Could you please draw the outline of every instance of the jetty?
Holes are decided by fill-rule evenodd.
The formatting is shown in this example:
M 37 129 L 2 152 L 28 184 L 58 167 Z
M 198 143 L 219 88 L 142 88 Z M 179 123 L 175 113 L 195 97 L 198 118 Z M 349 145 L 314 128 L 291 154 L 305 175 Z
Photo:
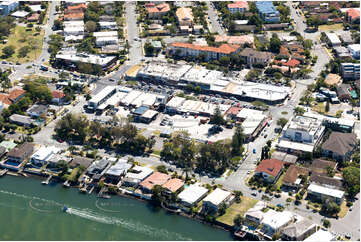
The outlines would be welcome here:
M 80 189 L 79 187 L 79 192 L 83 193 L 87 193 L 87 186 L 89 185 L 86 185 L 82 186 Z
M 104 193 L 106 189 L 103 187 L 99 192 L 97 196 L 99 198 L 103 198 L 107 199 L 112 198 L 108 195 L 104 194 Z
M 42 181 L 43 186 L 44 185 L 48 185 L 49 184 L 51 179 L 52 179 L 53 175 L 50 175 L 46 180 Z
M 4 169 L 0 171 L 0 177 L 4 176 L 8 171 L 8 169 Z
M 89 194 L 91 194 L 95 188 L 95 186 L 92 186 L 88 193 Z

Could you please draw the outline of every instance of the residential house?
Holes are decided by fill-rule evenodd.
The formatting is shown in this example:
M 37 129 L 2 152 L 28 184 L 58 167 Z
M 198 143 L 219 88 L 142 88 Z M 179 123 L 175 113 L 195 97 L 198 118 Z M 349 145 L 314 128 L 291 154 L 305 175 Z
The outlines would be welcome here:
M 342 80 L 341 76 L 337 75 L 338 74 L 329 73 L 324 81 L 327 86 L 329 87 L 333 85 L 337 85 L 342 82 Z
M 34 104 L 34 105 L 30 107 L 27 111 L 27 114 L 33 118 L 38 118 L 43 114 L 45 113 L 46 115 L 47 109 L 48 107 L 45 105 L 38 104 Z
M 351 44 L 353 45 L 348 45 L 348 47 L 347 47 L 351 54 L 354 59 L 360 59 L 360 44 Z
M 337 90 L 337 95 L 339 99 L 339 100 L 343 101 L 346 100 L 350 100 L 351 98 L 350 92 L 349 90 L 353 89 L 352 88 L 350 84 L 342 84 L 338 86 L 337 85 L 336 92 Z
M 307 192 L 307 196 L 311 199 L 318 201 L 330 200 L 336 202 L 337 204 L 341 204 L 343 200 L 345 192 L 341 190 L 324 186 L 321 186 L 314 183 L 311 183 L 308 187 Z
M 75 13 L 70 13 L 64 14 L 64 20 L 66 21 L 70 21 L 83 20 L 84 18 L 84 13 L 82 12 L 73 12 Z
M 307 242 L 322 241 L 336 241 L 337 237 L 336 234 L 334 234 L 327 230 L 322 228 L 308 237 L 303 241 Z
M 34 125 L 34 123 L 32 119 L 30 117 L 22 115 L 16 114 L 14 114 L 9 117 L 10 122 L 18 125 L 26 127 L 30 127 L 30 126 Z
M 61 105 L 64 101 L 65 96 L 64 92 L 55 90 L 55 91 L 52 92 L 52 102 L 58 105 Z
M 325 174 L 327 174 L 327 169 L 328 171 L 329 167 L 335 170 L 337 166 L 337 164 L 336 162 L 320 159 L 316 159 L 312 161 L 312 163 L 309 168 L 310 171 L 313 172 Z
M 18 145 L 12 141 L 9 141 L 5 140 L 0 143 L 0 147 L 1 147 L 5 148 L 6 152 L 8 152 L 13 149 Z
M 283 184 L 283 186 L 288 187 L 297 191 L 301 186 L 302 185 L 301 182 L 302 181 L 301 176 L 303 176 L 307 177 L 309 173 L 308 169 L 306 168 L 295 165 L 292 164 L 287 170 L 282 180 Z
M 284 163 L 281 161 L 274 159 L 265 159 L 267 160 L 262 160 L 255 170 L 255 176 L 259 176 L 263 178 L 266 181 L 270 183 L 274 183 L 277 181 L 281 174 Z
M 350 158 L 352 154 L 357 147 L 357 142 L 358 142 L 356 134 L 352 133 L 351 133 L 332 132 L 329 137 L 322 145 L 322 150 L 323 154 L 336 160 L 341 162 L 348 161 Z
M 187 43 L 175 42 L 171 44 L 170 48 L 171 52 L 173 55 L 184 56 L 190 56 L 197 57 L 201 55 L 203 55 L 205 59 L 206 60 L 210 60 L 217 59 L 217 60 L 223 56 L 228 56 L 234 53 L 238 53 L 240 49 L 240 46 L 236 45 L 222 44 L 221 46 L 217 47 L 198 45 Z
M 191 185 L 183 190 L 178 196 L 184 206 L 189 207 L 193 206 L 196 204 L 206 196 L 209 190 L 197 184 L 191 184 Z
M 280 22 L 280 14 L 271 1 L 257 1 L 256 3 L 256 7 L 262 19 L 266 22 Z
M 191 27 L 193 24 L 194 17 L 193 16 L 192 10 L 191 8 L 181 7 L 182 8 L 178 8 L 176 12 L 176 18 L 178 22 L 179 26 L 186 26 Z
M 235 20 L 234 22 L 234 26 L 235 30 L 239 31 L 243 31 L 252 32 L 256 29 L 256 25 L 248 25 L 248 20 Z
M 234 197 L 231 192 L 218 188 L 216 188 L 216 189 L 203 199 L 202 208 L 203 206 L 204 211 L 211 212 L 217 212 L 219 208 L 223 205 L 225 205 L 227 207 L 229 206 L 231 201 Z
M 279 151 L 275 151 L 273 152 L 271 157 L 272 159 L 276 159 L 282 161 L 286 164 L 295 164 L 298 158 L 296 155 L 291 154 L 284 152 Z
M 145 167 L 140 166 L 136 165 L 129 171 L 127 173 L 123 179 L 121 183 L 127 186 L 135 186 L 137 185 L 148 177 L 154 172 L 151 168 Z
M 160 185 L 160 186 L 164 184 L 169 180 L 171 179 L 171 177 L 170 175 L 159 172 L 155 172 L 152 174 L 144 180 L 139 184 L 142 190 L 147 193 L 151 193 L 151 191 L 155 185 Z
M 229 11 L 233 14 L 238 12 L 240 13 L 244 13 L 249 9 L 248 2 L 246 1 L 237 1 L 227 4 L 227 7 Z
M 2 16 L 7 16 L 17 8 L 19 4 L 19 1 L 11 0 L 7 1 L 5 1 L 1 2 L 0 7 L 0 11 Z
M 351 57 L 351 55 L 349 51 L 346 47 L 342 46 L 338 46 L 333 48 L 336 53 L 336 56 L 339 58 L 347 58 Z
M 105 178 L 106 183 L 110 183 L 114 184 L 119 185 L 119 182 L 122 176 L 126 176 L 125 175 L 127 172 L 132 166 L 133 165 L 126 162 L 128 161 L 124 159 L 120 159 L 105 172 L 105 174 L 106 180 Z
M 11 162 L 17 163 L 19 164 L 23 162 L 31 156 L 35 150 L 35 145 L 32 143 L 25 142 L 19 146 L 9 151 L 7 155 L 7 160 Z
M 37 22 L 39 20 L 40 14 L 36 13 L 32 13 L 31 15 L 27 17 L 27 21 L 30 22 Z
M 335 188 L 341 190 L 343 189 L 343 183 L 341 179 L 337 178 L 329 177 L 328 174 L 319 173 L 315 172 L 312 172 L 311 177 L 310 175 L 309 183 L 327 187 L 331 188 Z
M 339 46 L 341 45 L 341 41 L 337 35 L 338 34 L 332 33 L 326 33 L 327 42 L 330 46 L 334 47 Z
M 101 30 L 117 30 L 117 23 L 114 21 L 100 21 L 98 22 Z
M 346 14 L 345 19 L 350 23 L 356 23 L 358 20 L 358 24 L 360 20 L 360 9 L 351 8 L 351 9 L 346 10 Z
M 170 11 L 170 7 L 168 3 L 162 3 L 155 6 L 150 7 L 146 7 L 147 12 L 148 14 L 148 18 L 153 19 L 160 19 L 164 16 Z
M 88 168 L 93 162 L 94 160 L 89 158 L 77 156 L 75 156 L 69 164 L 70 167 L 73 168 L 80 166 L 85 167 L 83 168 Z
M 246 224 L 254 224 L 253 227 L 258 227 L 258 226 L 262 221 L 264 217 L 264 212 L 263 214 L 262 210 L 267 207 L 267 203 L 263 201 L 258 201 L 252 208 L 248 209 L 248 210 L 244 215 L 244 216 L 246 220 Z
M 162 187 L 166 190 L 166 194 L 178 193 L 184 186 L 184 181 L 180 179 L 176 178 L 174 178 L 167 181 L 167 182 L 162 185 Z
M 25 91 L 22 89 L 16 88 L 12 90 L 11 90 L 8 96 L 9 100 L 13 103 L 15 103 L 21 99 L 21 98 L 25 96 Z
M 278 23 L 274 24 L 265 24 L 264 23 L 263 28 L 265 31 L 280 30 L 284 30 L 289 28 L 289 24 L 287 23 Z
M 269 209 L 264 215 L 264 217 L 261 223 L 262 224 L 261 233 L 267 238 L 271 239 L 274 234 L 276 233 L 280 233 L 282 229 L 294 221 L 294 215 L 290 212 L 289 211 L 277 212 L 275 210 Z
M 313 234 L 317 231 L 317 224 L 313 223 L 311 220 L 303 218 L 302 218 L 294 223 L 287 226 L 282 230 L 282 234 L 281 236 L 282 240 L 287 241 L 302 241 L 309 236 Z
M 92 163 L 90 165 L 86 170 L 86 173 L 91 176 L 92 176 L 95 181 L 99 180 L 104 174 L 106 171 L 111 165 L 111 163 L 112 161 L 108 159 L 103 159 L 99 160 L 96 160 Z
M 107 37 L 96 37 L 96 38 L 95 42 L 97 46 L 102 47 L 100 46 L 111 45 L 118 45 L 119 41 L 118 36 L 109 36 Z
M 341 63 L 341 73 L 343 78 L 347 80 L 359 80 L 360 78 L 360 64 L 358 63 Z
M 49 160 L 56 154 L 61 150 L 53 146 L 49 146 L 49 147 L 42 146 L 31 156 L 30 161 L 33 165 L 37 166 L 41 166 L 40 167 L 48 163 Z
M 240 56 L 246 61 L 247 65 L 251 66 L 255 64 L 262 64 L 266 66 L 270 63 L 273 56 L 274 55 L 270 52 L 266 52 L 258 51 L 254 49 L 250 48 L 245 48 L 240 52 Z

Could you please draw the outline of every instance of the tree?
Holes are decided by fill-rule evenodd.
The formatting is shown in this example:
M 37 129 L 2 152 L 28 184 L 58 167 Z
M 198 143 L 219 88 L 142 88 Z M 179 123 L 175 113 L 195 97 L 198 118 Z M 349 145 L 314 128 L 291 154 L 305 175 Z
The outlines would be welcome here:
M 283 128 L 288 122 L 288 120 L 284 118 L 280 118 L 279 120 L 278 118 L 277 125 L 278 125 L 282 127 Z
M 280 48 L 282 44 L 276 33 L 275 33 L 273 34 L 272 35 L 272 36 L 270 40 L 270 51 L 274 53 L 279 53 L 280 49 Z
M 257 78 L 258 78 L 259 74 L 259 71 L 254 69 L 253 69 L 251 70 L 247 73 L 247 74 L 245 78 L 247 81 L 251 81 Z
M 55 30 L 60 30 L 64 27 L 63 26 L 62 22 L 57 19 L 55 20 L 54 21 L 54 26 Z
M 242 147 L 244 140 L 245 136 L 243 132 L 243 129 L 239 124 L 236 128 L 236 129 L 232 138 L 232 155 L 235 156 L 240 156 L 241 154 Z
M 233 221 L 235 226 L 240 227 L 246 222 L 245 218 L 239 214 L 237 214 Z
M 342 174 L 344 181 L 345 186 L 349 196 L 352 197 L 359 193 L 360 189 L 360 168 L 350 166 L 348 167 L 347 167 L 342 170 Z
M 225 121 L 222 114 L 220 109 L 218 105 L 215 109 L 213 116 L 210 119 L 210 123 L 218 125 L 221 125 L 225 123 Z
M 85 28 L 88 32 L 92 33 L 96 31 L 97 27 L 97 26 L 96 22 L 89 20 L 91 21 L 87 21 L 85 24 Z
M 222 65 L 225 66 L 229 66 L 230 62 L 230 57 L 228 56 L 222 56 L 219 60 Z
M 227 207 L 225 203 L 222 203 L 219 208 L 218 212 L 219 216 L 221 216 L 225 214 L 226 212 Z
M 295 115 L 301 115 L 302 116 L 305 112 L 305 110 L 301 107 L 295 107 L 294 110 Z
M 313 41 L 311 39 L 307 39 L 303 41 L 303 47 L 307 49 L 311 49 L 313 44 Z
M 330 104 L 328 100 L 326 103 L 325 110 L 326 113 L 329 112 L 330 108 Z
M 144 48 L 146 56 L 153 56 L 155 52 L 155 48 L 153 46 L 150 42 L 148 42 L 144 44 Z
M 160 165 L 156 167 L 156 170 L 159 172 L 166 174 L 168 174 L 166 167 L 164 165 Z
M 165 199 L 164 198 L 162 195 L 162 193 L 164 189 L 163 187 L 159 185 L 155 185 L 152 189 L 151 192 L 152 196 L 151 197 L 151 203 L 155 206 L 161 206 Z
M 15 47 L 12 45 L 8 45 L 10 46 L 5 46 L 2 50 L 3 54 L 6 58 L 11 57 L 15 52 Z
M 28 46 L 25 46 L 21 47 L 18 51 L 18 55 L 21 59 L 22 58 L 26 57 L 30 50 L 30 47 Z
M 323 226 L 327 228 L 329 228 L 331 225 L 330 221 L 326 219 L 324 219 L 323 222 Z
M 338 206 L 335 202 L 327 200 L 323 202 L 321 210 L 323 212 L 326 214 L 331 215 L 337 214 L 339 213 L 341 209 L 339 205 Z

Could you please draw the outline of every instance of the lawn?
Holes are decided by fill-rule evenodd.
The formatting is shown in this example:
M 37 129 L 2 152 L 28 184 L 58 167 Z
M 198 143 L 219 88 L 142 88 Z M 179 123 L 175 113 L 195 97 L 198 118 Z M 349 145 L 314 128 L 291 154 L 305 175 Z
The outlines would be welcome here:
M 281 188 L 283 179 L 284 175 L 285 177 L 286 171 L 284 171 L 282 175 L 281 173 L 281 175 L 277 181 L 275 185 L 276 185 L 276 189 L 277 189 Z
M 311 108 L 313 109 L 311 110 L 315 111 L 319 113 L 325 113 L 325 107 L 326 107 L 324 103 L 325 102 L 319 102 Z
M 343 24 L 339 23 L 341 24 L 324 25 L 322 25 L 318 27 L 319 31 L 329 31 L 342 30 L 343 28 Z
M 79 167 L 77 167 L 73 169 L 71 173 L 72 174 L 67 175 L 69 174 L 65 175 L 65 177 L 67 180 L 75 182 L 76 177 L 79 170 Z
M 159 150 L 153 150 L 152 154 L 154 154 L 158 156 L 160 156 L 161 151 Z
M 5 44 L 0 44 L 0 49 L 2 49 L 6 46 L 10 46 L 11 45 L 15 47 L 15 53 L 10 57 L 5 59 L 12 62 L 19 62 L 21 63 L 30 62 L 34 60 L 40 56 L 42 50 L 44 34 L 44 30 L 39 31 L 41 32 L 36 32 L 34 27 L 31 31 L 26 31 L 28 28 L 21 26 L 16 26 L 12 31 L 8 38 L 8 42 Z M 30 46 L 35 49 L 30 50 L 26 57 L 22 58 L 18 57 L 18 50 L 25 46 Z
M 346 201 L 343 201 L 340 207 L 341 209 L 339 213 L 338 214 L 339 218 L 341 218 L 345 217 L 348 212 L 349 208 L 349 207 L 346 206 Z
M 225 214 L 217 218 L 217 221 L 221 222 L 228 225 L 233 226 L 234 224 L 234 222 L 233 221 L 237 214 L 240 214 L 242 217 L 250 208 L 254 207 L 258 200 L 253 199 L 253 198 L 241 196 L 241 203 L 234 203 L 228 208 L 227 209 Z

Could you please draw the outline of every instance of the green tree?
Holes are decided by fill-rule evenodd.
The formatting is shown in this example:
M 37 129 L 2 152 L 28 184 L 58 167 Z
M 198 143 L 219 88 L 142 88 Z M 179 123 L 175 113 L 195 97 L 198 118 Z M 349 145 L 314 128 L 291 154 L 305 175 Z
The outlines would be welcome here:
M 270 40 L 270 51 L 274 53 L 279 53 L 281 45 L 282 44 L 279 38 L 278 39 L 278 35 L 274 33 L 273 35 L 272 33 L 272 36 Z
M 165 200 L 165 199 L 162 195 L 162 191 L 163 193 L 164 189 L 163 187 L 159 185 L 155 185 L 152 189 L 151 192 L 152 196 L 151 197 L 151 201 L 152 205 L 157 206 L 161 206 L 161 205 Z
M 215 109 L 214 113 L 210 119 L 210 123 L 218 125 L 222 125 L 226 122 L 225 121 L 222 114 L 220 109 L 218 105 Z
M 360 192 L 360 168 L 350 166 L 348 167 L 347 167 L 342 170 L 342 174 L 347 192 L 350 197 L 353 197 Z
M 307 49 L 311 49 L 313 44 L 313 41 L 311 39 L 307 39 L 303 41 L 303 47 Z
M 30 51 L 30 47 L 28 46 L 25 46 L 21 47 L 18 51 L 18 57 L 23 58 L 27 56 L 27 55 Z
M 327 201 L 323 202 L 321 209 L 321 211 L 329 215 L 331 215 L 338 214 L 340 211 L 341 210 L 339 205 L 338 205 L 334 202 L 326 200 Z
M 331 225 L 330 221 L 326 219 L 323 219 L 323 225 L 325 228 L 329 228 Z
M 237 214 L 233 221 L 235 226 L 240 227 L 245 224 L 246 221 L 244 217 L 239 214 Z
M 241 155 L 242 147 L 244 140 L 245 136 L 243 132 L 243 129 L 239 124 L 236 128 L 236 129 L 232 138 L 232 155 L 235 156 L 239 156 Z
M 85 23 L 85 28 L 88 32 L 92 33 L 96 31 L 97 30 L 97 26 L 96 22 L 90 20 Z
M 330 109 L 330 104 L 328 100 L 326 103 L 325 110 L 325 112 L 328 113 Z
M 166 167 L 164 165 L 160 165 L 156 167 L 156 170 L 159 172 L 166 174 L 168 174 Z
M 15 47 L 12 45 L 8 45 L 10 46 L 5 46 L 2 50 L 3 54 L 6 58 L 11 57 L 15 52 Z
M 288 120 L 284 118 L 281 118 L 277 120 L 277 125 L 281 126 L 283 128 L 288 122 Z
M 295 115 L 299 115 L 302 116 L 305 112 L 305 110 L 301 107 L 295 107 L 294 110 Z
M 155 52 L 155 48 L 153 46 L 150 42 L 148 42 L 144 44 L 144 48 L 146 56 L 153 56 Z

